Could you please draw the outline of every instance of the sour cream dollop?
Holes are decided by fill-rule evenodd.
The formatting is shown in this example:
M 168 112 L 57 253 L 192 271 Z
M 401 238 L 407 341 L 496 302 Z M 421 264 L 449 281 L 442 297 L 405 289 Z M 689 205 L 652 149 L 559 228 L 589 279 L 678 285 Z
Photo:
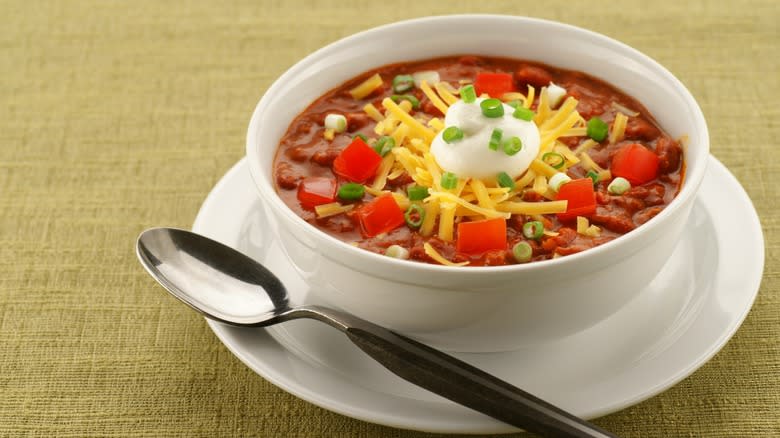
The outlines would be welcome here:
M 490 179 L 505 171 L 511 178 L 516 178 L 523 174 L 537 155 L 540 144 L 540 135 L 537 126 L 531 121 L 524 121 L 513 116 L 514 108 L 503 103 L 504 116 L 495 118 L 490 118 L 483 115 L 480 104 L 484 99 L 479 97 L 474 103 L 465 103 L 461 100 L 450 106 L 445 117 L 445 127 L 456 126 L 464 132 L 463 138 L 453 143 L 446 143 L 443 139 L 443 131 L 436 135 L 431 145 L 431 152 L 439 165 L 446 171 L 454 173 L 458 178 Z M 514 155 L 507 155 L 500 144 L 496 151 L 488 147 L 493 132 L 496 127 L 503 131 L 502 140 L 506 141 L 512 137 L 518 137 L 522 142 L 522 149 Z

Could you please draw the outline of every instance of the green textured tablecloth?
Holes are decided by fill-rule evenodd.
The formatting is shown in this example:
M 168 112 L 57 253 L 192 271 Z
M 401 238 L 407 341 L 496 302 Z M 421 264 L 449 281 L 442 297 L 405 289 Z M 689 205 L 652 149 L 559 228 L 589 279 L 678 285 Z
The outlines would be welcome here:
M 753 309 L 733 339 L 710 362 L 673 388 L 640 404 L 595 421 L 626 437 L 724 436 L 780 436 L 780 222 L 778 218 L 780 167 L 776 159 L 780 92 L 778 77 L 780 4 L 774 1 L 644 1 L 602 2 L 544 1 L 445 2 L 418 0 L 367 4 L 344 1 L 280 2 L 0 1 L 0 278 L 0 436 L 285 436 L 423 437 L 427 434 L 383 427 L 335 414 L 289 395 L 250 371 L 215 338 L 203 319 L 165 294 L 141 269 L 134 255 L 134 239 L 143 228 L 160 225 L 189 227 L 211 186 L 244 154 L 244 137 L 249 117 L 260 96 L 276 77 L 304 55 L 336 39 L 373 26 L 412 17 L 460 12 L 486 12 L 536 16 L 582 26 L 626 42 L 661 62 L 682 80 L 698 100 L 709 122 L 713 152 L 744 185 L 759 213 L 765 235 L 767 259 L 762 286 Z

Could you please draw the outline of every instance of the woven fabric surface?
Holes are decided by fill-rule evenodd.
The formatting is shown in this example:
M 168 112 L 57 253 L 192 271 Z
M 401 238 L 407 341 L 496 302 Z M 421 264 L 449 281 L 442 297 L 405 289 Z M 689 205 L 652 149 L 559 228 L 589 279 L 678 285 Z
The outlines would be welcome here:
M 386 2 L 316 1 L 180 2 L 75 0 L 66 2 L 0 1 L 0 6 L 0 147 L 0 436 L 19 437 L 149 436 L 424 437 L 435 435 L 374 425 L 333 413 L 287 394 L 248 369 L 220 343 L 201 318 L 166 295 L 142 270 L 133 254 L 136 235 L 147 227 L 164 225 L 188 228 L 213 185 L 243 155 L 246 126 L 254 106 L 272 81 L 298 60 L 319 47 L 360 30 L 407 18 L 440 14 L 476 12 L 537 16 L 581 26 L 614 37 L 653 57 L 677 75 L 699 101 L 709 124 L 713 152 L 744 185 L 761 218 L 766 245 L 766 263 L 762 285 L 754 306 L 738 333 L 711 361 L 671 389 L 634 406 L 596 420 L 598 424 L 624 437 L 780 437 L 780 164 L 774 155 L 780 117 L 778 75 L 780 9 L 775 1 L 647 1 L 599 2 L 544 1 L 443 2 L 428 0 Z

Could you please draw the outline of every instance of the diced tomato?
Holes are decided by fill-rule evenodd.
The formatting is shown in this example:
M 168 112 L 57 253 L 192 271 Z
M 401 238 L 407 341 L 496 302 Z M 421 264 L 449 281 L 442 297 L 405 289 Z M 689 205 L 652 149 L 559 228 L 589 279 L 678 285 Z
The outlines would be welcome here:
M 350 181 L 357 182 L 364 182 L 374 175 L 382 160 L 382 157 L 359 137 L 355 137 L 351 143 L 344 149 L 339 154 L 333 162 L 333 171 L 338 175 Z
M 501 218 L 463 222 L 459 223 L 457 231 L 458 234 L 456 247 L 458 252 L 469 254 L 479 254 L 493 250 L 503 250 L 507 248 L 506 233 L 506 220 Z
M 569 182 L 561 186 L 556 196 L 556 200 L 568 200 L 566 212 L 557 214 L 558 219 L 562 221 L 566 221 L 574 219 L 578 216 L 589 216 L 596 212 L 596 198 L 593 186 L 593 181 L 589 178 L 581 178 Z
M 639 185 L 644 184 L 653 180 L 657 177 L 659 166 L 659 157 L 654 152 L 639 144 L 634 143 L 623 147 L 614 155 L 611 162 L 610 171 L 614 177 L 622 177 L 626 179 L 633 185 Z
M 361 207 L 357 213 L 363 232 L 368 237 L 372 237 L 382 233 L 388 232 L 404 224 L 404 214 L 391 194 L 385 194 L 375 199 Z
M 309 177 L 302 180 L 298 186 L 297 197 L 301 205 L 305 208 L 311 209 L 318 205 L 334 202 L 336 194 L 337 185 L 335 179 L 323 177 Z
M 479 73 L 476 77 L 474 84 L 477 96 L 486 93 L 494 98 L 499 98 L 504 94 L 510 92 L 515 91 L 514 81 L 511 74 L 503 73 Z

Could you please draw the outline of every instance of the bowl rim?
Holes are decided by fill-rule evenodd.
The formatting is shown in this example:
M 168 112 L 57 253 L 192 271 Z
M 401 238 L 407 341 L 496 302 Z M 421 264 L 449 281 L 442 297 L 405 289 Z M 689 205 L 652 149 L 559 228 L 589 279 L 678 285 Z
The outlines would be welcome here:
M 372 262 L 372 274 L 384 277 L 388 275 L 386 269 L 399 270 L 414 274 L 419 273 L 438 273 L 452 275 L 480 275 L 547 271 L 566 272 L 560 270 L 579 265 L 582 261 L 609 259 L 609 254 L 619 254 L 624 257 L 639 251 L 641 246 L 625 253 L 632 243 L 655 231 L 664 224 L 695 196 L 706 172 L 709 152 L 709 134 L 706 121 L 699 105 L 685 85 L 666 68 L 649 56 L 620 41 L 591 30 L 558 21 L 522 16 L 491 14 L 453 14 L 422 17 L 388 23 L 352 34 L 332 42 L 300 59 L 273 82 L 263 95 L 253 111 L 247 131 L 246 151 L 251 177 L 265 204 L 272 208 L 284 218 L 294 224 L 312 238 L 355 257 L 362 258 Z M 404 27 L 417 26 L 434 22 L 458 21 L 461 20 L 492 20 L 548 26 L 588 37 L 596 44 L 608 46 L 655 72 L 662 79 L 671 85 L 687 103 L 695 124 L 690 130 L 700 133 L 700 140 L 695 150 L 697 167 L 693 168 L 687 165 L 690 161 L 690 148 L 683 145 L 686 167 L 682 188 L 672 201 L 656 216 L 636 229 L 604 244 L 568 256 L 522 264 L 459 267 L 396 259 L 353 246 L 321 230 L 302 219 L 281 200 L 272 184 L 267 184 L 263 177 L 272 169 L 261 169 L 258 148 L 254 147 L 259 143 L 260 118 L 262 113 L 285 82 L 330 53 L 345 48 L 358 41 L 389 31 L 401 31 Z M 340 264 L 344 263 L 326 252 L 318 254 Z M 352 266 L 357 270 L 365 272 L 364 268 Z M 407 282 L 392 278 L 400 283 Z

